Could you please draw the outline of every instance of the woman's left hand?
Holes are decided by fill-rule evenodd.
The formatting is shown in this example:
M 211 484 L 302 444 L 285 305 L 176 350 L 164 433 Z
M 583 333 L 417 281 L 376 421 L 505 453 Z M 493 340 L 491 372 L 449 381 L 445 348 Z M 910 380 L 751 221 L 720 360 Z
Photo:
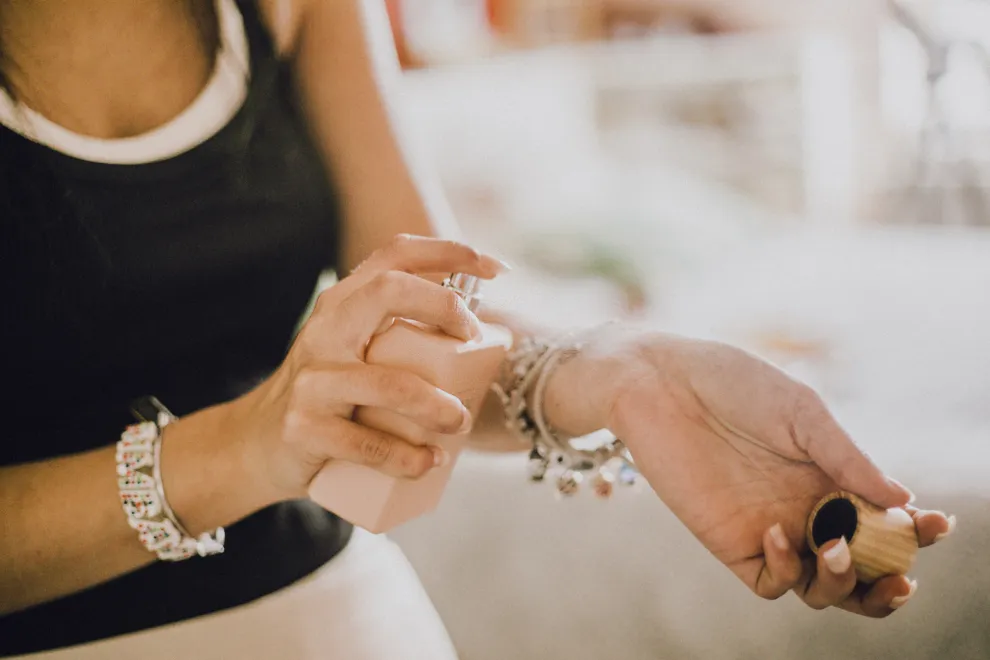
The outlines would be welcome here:
M 905 487 L 884 475 L 844 432 L 815 392 L 771 365 L 739 349 L 722 344 L 657 334 L 620 337 L 606 332 L 592 340 L 579 357 L 561 366 L 550 382 L 546 404 L 551 423 L 571 433 L 591 431 L 594 416 L 605 417 L 609 429 L 624 441 L 651 487 L 708 550 L 762 598 L 774 599 L 793 589 L 813 609 L 835 606 L 870 617 L 888 616 L 914 593 L 917 584 L 902 576 L 886 576 L 868 587 L 857 584 L 845 543 L 832 543 L 816 558 L 809 551 L 803 535 L 807 516 L 820 497 L 837 489 L 849 490 L 882 507 L 906 507 L 913 515 L 922 548 L 951 531 L 952 523 L 940 512 L 921 511 L 907 506 L 912 496 Z

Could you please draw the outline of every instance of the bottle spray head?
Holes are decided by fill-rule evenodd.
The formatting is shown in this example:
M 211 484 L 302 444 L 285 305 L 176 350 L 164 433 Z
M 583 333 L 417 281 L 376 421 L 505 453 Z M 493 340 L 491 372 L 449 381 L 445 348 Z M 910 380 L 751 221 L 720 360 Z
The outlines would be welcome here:
M 480 290 L 481 286 L 480 280 L 478 277 L 461 273 L 453 273 L 444 281 L 443 286 L 453 290 L 464 300 L 468 307 L 472 312 L 476 311 L 480 304 L 481 300 Z

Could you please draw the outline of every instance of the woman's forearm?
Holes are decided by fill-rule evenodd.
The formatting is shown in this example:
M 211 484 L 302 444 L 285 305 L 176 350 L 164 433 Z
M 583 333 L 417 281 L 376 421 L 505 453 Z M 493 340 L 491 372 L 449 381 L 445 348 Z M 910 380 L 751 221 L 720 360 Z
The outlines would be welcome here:
M 0 469 L 0 616 L 90 587 L 151 563 L 156 557 L 141 545 L 134 530 L 130 528 L 120 504 L 115 469 L 115 449 L 113 445 L 84 453 Z M 256 491 L 234 452 L 224 443 L 224 409 L 218 406 L 186 417 L 167 428 L 161 456 L 163 484 L 173 510 L 192 534 L 231 523 L 270 503 L 265 493 Z
M 291 50 L 300 97 L 317 144 L 329 166 L 343 200 L 342 267 L 345 273 L 388 242 L 398 233 L 457 239 L 459 232 L 437 178 L 428 167 L 415 166 L 420 156 L 411 141 L 411 132 L 403 128 L 400 110 L 395 99 L 400 72 L 383 3 L 376 0 L 303 0 L 301 25 Z

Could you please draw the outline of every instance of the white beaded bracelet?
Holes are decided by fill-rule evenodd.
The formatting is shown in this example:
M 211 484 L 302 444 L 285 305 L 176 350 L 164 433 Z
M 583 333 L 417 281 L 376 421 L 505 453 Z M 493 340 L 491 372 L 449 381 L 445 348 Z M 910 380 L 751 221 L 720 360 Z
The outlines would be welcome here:
M 224 552 L 225 530 L 220 526 L 213 534 L 203 533 L 197 538 L 188 533 L 178 520 L 168 503 L 162 483 L 160 457 L 165 427 L 177 419 L 156 399 L 150 398 L 146 400 L 157 412 L 153 421 L 142 421 L 126 428 L 116 446 L 116 467 L 120 500 L 130 526 L 138 532 L 138 537 L 143 546 L 163 561 L 180 561 L 197 555 L 205 556 Z

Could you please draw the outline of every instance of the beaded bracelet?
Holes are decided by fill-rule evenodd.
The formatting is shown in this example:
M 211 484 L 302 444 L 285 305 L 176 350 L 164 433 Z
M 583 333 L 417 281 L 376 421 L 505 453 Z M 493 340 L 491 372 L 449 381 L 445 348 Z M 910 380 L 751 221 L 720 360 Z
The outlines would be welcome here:
M 145 420 L 127 427 L 116 445 L 116 468 L 120 501 L 130 526 L 138 532 L 138 537 L 143 546 L 163 561 L 180 561 L 197 555 L 205 556 L 224 552 L 225 531 L 221 526 L 212 534 L 205 532 L 197 538 L 188 533 L 178 520 L 167 501 L 161 476 L 161 449 L 165 428 L 177 419 L 157 399 L 149 398 L 141 404 L 151 404 L 155 410 L 154 420 Z
M 507 357 L 503 377 L 492 386 L 502 403 L 507 428 L 532 444 L 529 460 L 529 474 L 533 481 L 542 482 L 552 470 L 558 496 L 570 496 L 578 492 L 586 474 L 593 474 L 591 481 L 594 494 L 607 499 L 612 493 L 615 480 L 627 485 L 638 483 L 638 473 L 629 452 L 621 441 L 613 436 L 593 449 L 578 448 L 571 442 L 576 438 L 564 438 L 551 429 L 544 416 L 544 396 L 549 378 L 558 366 L 579 353 L 582 347 L 580 342 L 565 344 L 528 337 L 520 340 Z

